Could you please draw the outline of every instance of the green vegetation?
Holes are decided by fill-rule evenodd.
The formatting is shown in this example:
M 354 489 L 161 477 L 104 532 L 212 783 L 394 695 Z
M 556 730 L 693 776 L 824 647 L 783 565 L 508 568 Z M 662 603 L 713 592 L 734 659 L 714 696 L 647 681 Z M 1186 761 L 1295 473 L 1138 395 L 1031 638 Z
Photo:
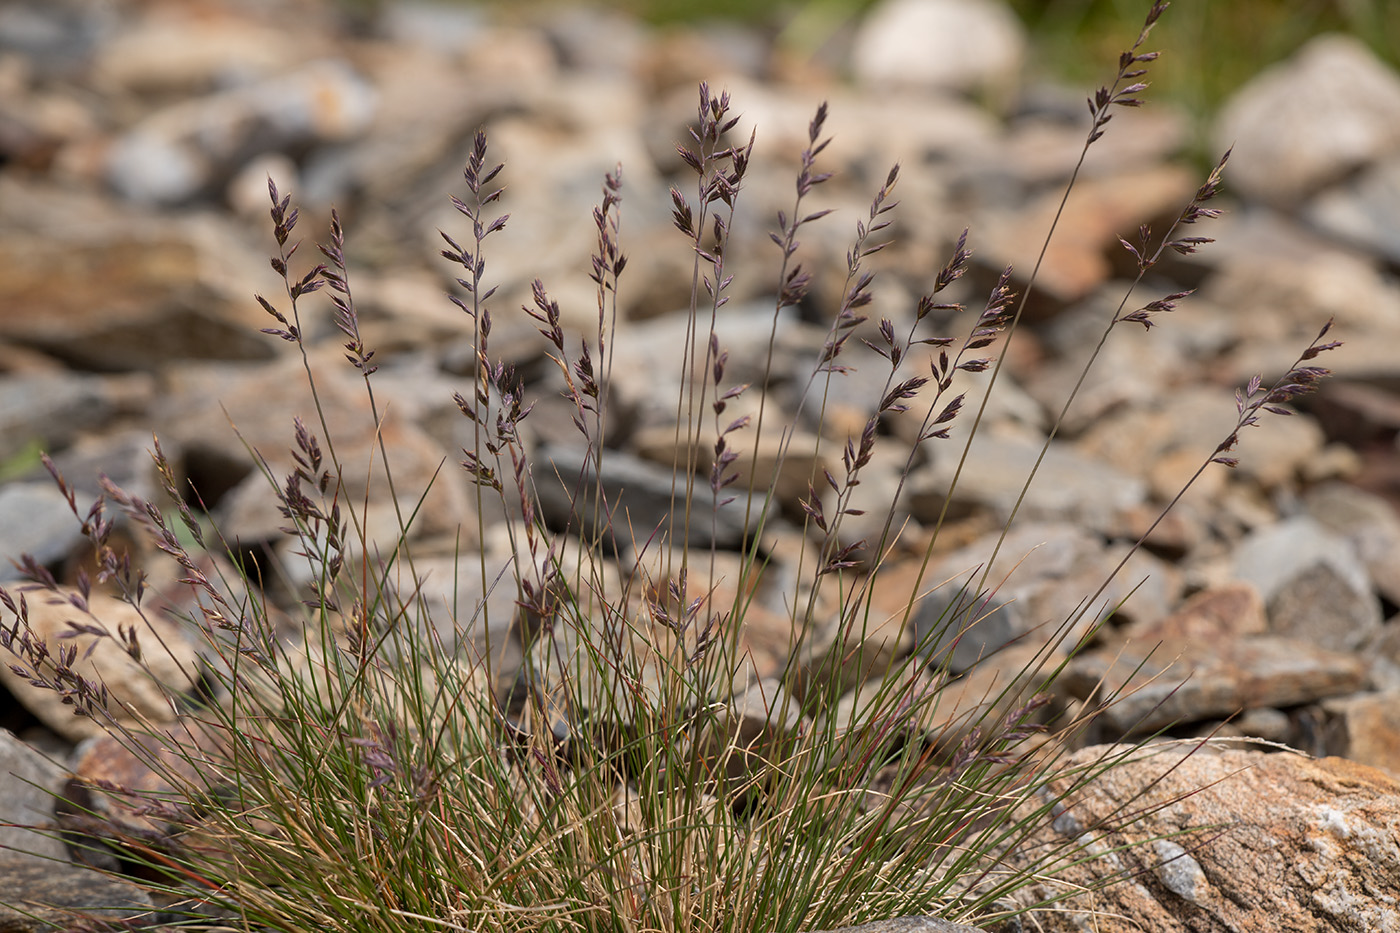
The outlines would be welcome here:
M 1174 102 L 1197 114 L 1212 114 L 1230 93 L 1267 66 L 1290 55 L 1313 36 L 1330 31 L 1348 32 L 1363 40 L 1383 59 L 1400 64 L 1400 6 L 1390 0 L 1214 0 L 1188 0 L 1176 4 L 1154 32 L 1152 47 L 1169 50 L 1157 64 L 1152 78 L 1154 98 Z M 1009 0 L 1031 30 L 1033 66 L 1075 82 L 1091 81 L 1095 63 L 1111 58 L 1125 33 L 1130 32 L 1141 15 L 1139 0 Z

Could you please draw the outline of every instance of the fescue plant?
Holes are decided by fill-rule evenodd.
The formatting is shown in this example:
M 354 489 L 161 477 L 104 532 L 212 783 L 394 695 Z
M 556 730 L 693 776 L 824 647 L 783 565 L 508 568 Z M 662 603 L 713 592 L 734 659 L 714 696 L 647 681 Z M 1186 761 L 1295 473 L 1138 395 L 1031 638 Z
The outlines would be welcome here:
M 904 627 L 933 582 L 923 580 L 946 515 L 930 530 L 901 618 L 883 619 L 872 597 L 903 538 L 893 501 L 876 534 L 859 540 L 844 530 L 877 445 L 900 442 L 881 425 L 914 419 L 902 476 L 907 479 L 927 444 L 967 453 L 983 412 L 965 405 L 965 380 L 996 381 L 1035 278 L 1017 295 L 1009 268 L 970 313 L 944 293 L 967 272 L 975 238 L 965 231 L 903 327 L 874 315 L 870 262 L 894 220 L 899 167 L 892 168 L 855 227 L 840 303 L 792 411 L 775 412 L 769 387 L 781 313 L 807 299 L 812 278 L 798 236 L 828 213 L 805 205 L 823 181 L 825 105 L 812 118 L 790 209 L 777 215 L 773 321 L 762 382 L 735 384 L 715 324 L 731 290 L 730 235 L 756 141 L 735 138 L 730 98 L 702 84 L 691 139 L 679 148 L 693 185 L 671 189 L 674 225 L 694 258 L 681 387 L 676 399 L 672 509 L 652 528 L 630 523 L 609 478 L 608 420 L 619 291 L 626 288 L 623 170 L 607 174 L 595 213 L 596 329 L 579 337 L 541 281 L 518 312 L 493 304 L 490 237 L 509 223 L 485 132 L 476 134 L 455 205 L 465 228 L 442 235 L 476 358 L 471 383 L 455 400 L 473 435 L 460 463 L 474 485 L 481 542 L 492 507 L 504 511 L 513 561 L 499 574 L 481 553 L 460 552 L 457 571 L 515 595 L 507 645 L 478 634 L 502 631 L 489 600 L 457 608 L 458 645 L 434 636 L 409 540 L 418 513 L 398 506 L 398 542 L 376 550 L 360 503 L 343 494 L 345 477 L 372 469 L 395 481 L 382 439 L 373 465 L 343 461 L 324 417 L 294 424 L 294 470 L 266 477 L 308 571 L 296 642 L 279 633 L 278 608 L 248 580 L 211 577 L 200 555 L 220 550 L 157 443 L 153 453 L 168 502 L 150 503 L 113 486 L 86 512 L 63 477 L 53 472 L 98 553 L 98 578 L 145 612 L 143 573 L 112 545 L 113 508 L 143 529 L 200 594 L 189 626 L 205 644 L 204 691 L 170 697 L 175 725 L 118 720 L 105 687 L 74 672 L 72 652 L 43 645 L 27 628 L 28 600 L 67 599 L 83 632 L 108 634 L 88 612 L 89 579 L 66 591 L 32 561 L 33 587 L 0 594 L 14 620 L 0 635 L 27 674 L 103 724 L 164 781 L 158 792 L 99 785 L 83 824 L 91 853 L 116 851 L 164 901 L 173 926 L 295 931 L 508 930 L 789 932 L 920 913 L 992 926 L 1016 911 L 1009 900 L 1033 875 L 1001 871 L 998 858 L 1051 818 L 1066 796 L 1041 792 L 1093 717 L 1048 721 L 1048 696 L 1074 616 L 1001 692 L 951 712 L 948 642 L 992 606 L 996 583 L 979 579 L 924 643 L 908 651 L 883 626 Z M 275 322 L 266 332 L 299 347 L 320 413 L 320 396 L 302 321 L 311 296 L 323 290 L 378 425 L 374 352 L 362 338 L 337 215 L 320 263 L 299 267 L 296 208 L 268 181 L 282 299 L 256 298 Z M 544 456 L 525 431 L 533 404 L 521 375 L 493 354 L 492 318 L 510 312 L 530 316 L 555 367 L 586 455 L 579 463 Z M 1125 241 L 1140 273 L 1104 327 L 1100 346 L 1129 322 L 1150 328 L 1188 293 L 1134 300 L 1143 279 L 1169 251 L 1189 253 L 1211 241 L 1182 229 L 1214 217 L 1224 158 L 1166 232 Z M 862 428 L 840 443 L 817 434 L 808 452 L 790 425 L 822 414 L 841 389 L 852 339 L 873 350 L 889 369 Z M 775 557 L 763 544 L 780 502 L 753 478 L 801 452 L 834 465 L 815 472 L 798 506 L 805 522 L 797 551 Z M 1317 383 L 1326 330 L 1271 388 L 1255 380 L 1240 396 L 1238 425 L 1208 460 L 1228 466 L 1237 434 Z M 1104 133 L 1115 108 L 1136 105 L 1152 53 L 1143 44 L 1167 4 L 1157 2 L 1111 83 L 1093 96 L 1085 151 Z M 782 606 L 792 634 L 781 665 L 768 670 L 751 651 L 751 618 Z M 1087 857 L 1095 828 L 1035 857 L 1039 876 Z M 567 489 L 570 507 L 547 524 L 538 489 L 552 481 Z M 1076 789 L 1122 760 L 1122 751 L 1077 775 Z M 934 321 L 967 318 L 960 337 L 930 333 Z M 737 547 L 719 547 L 721 523 L 744 530 Z M 144 649 L 133 632 L 113 634 L 138 662 Z M 775 463 L 760 463 L 758 440 L 777 437 Z M 1107 582 L 1081 602 L 1080 616 L 1094 607 Z

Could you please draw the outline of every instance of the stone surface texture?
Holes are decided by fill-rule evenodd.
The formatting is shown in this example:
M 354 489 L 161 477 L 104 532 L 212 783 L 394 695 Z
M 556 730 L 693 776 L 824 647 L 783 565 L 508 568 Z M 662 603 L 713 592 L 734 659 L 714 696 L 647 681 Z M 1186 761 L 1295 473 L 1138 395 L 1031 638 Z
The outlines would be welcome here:
M 1124 846 L 1112 857 L 1094 861 L 1070 873 L 1064 883 L 1094 888 L 1115 874 L 1121 882 L 1024 918 L 1016 929 L 1069 930 L 1136 931 L 1374 931 L 1394 928 L 1400 921 L 1393 880 L 1400 867 L 1400 782 L 1376 769 L 1345 760 L 1178 743 L 1134 755 L 1070 795 L 1036 841 L 1048 844 L 1072 837 L 1093 852 Z M 1081 768 L 1116 752 L 1111 748 L 1090 746 L 1065 763 Z M 1051 780 L 1053 792 L 1062 792 L 1073 778 Z
M 0 901 L 0 929 L 10 933 L 41 933 L 55 929 L 74 929 L 75 916 L 80 914 L 92 918 L 88 923 L 129 924 L 139 928 L 153 925 L 158 916 L 148 895 L 134 884 L 66 864 L 0 854 L 0 877 L 5 879 L 5 896 Z

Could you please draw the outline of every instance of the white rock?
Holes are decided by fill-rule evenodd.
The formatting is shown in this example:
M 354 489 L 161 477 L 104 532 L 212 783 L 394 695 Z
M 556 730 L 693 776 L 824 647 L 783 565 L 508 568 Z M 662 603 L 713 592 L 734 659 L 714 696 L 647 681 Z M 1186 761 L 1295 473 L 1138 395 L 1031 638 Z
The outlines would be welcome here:
M 872 11 L 857 34 L 852 53 L 852 68 L 859 83 L 870 86 L 898 85 L 961 90 L 998 89 L 1013 84 L 1021 65 L 1025 41 L 1022 25 L 1008 6 L 988 0 L 887 0 Z
M 49 833 L 54 823 L 54 806 L 68 777 L 63 768 L 19 739 L 8 730 L 0 728 L 0 851 L 16 850 L 20 854 L 62 862 L 69 858 L 63 841 Z
M 1275 202 L 1287 202 L 1311 193 L 1361 166 L 1400 149 L 1400 77 L 1378 60 L 1360 41 L 1346 36 L 1332 35 L 1317 37 L 1292 58 L 1264 72 L 1243 87 L 1223 109 L 1214 133 L 1218 149 L 1235 146 L 1229 170 L 1230 186 L 1248 195 Z
M 114 189 L 124 198 L 139 203 L 173 203 L 185 199 L 199 190 L 208 175 L 209 167 L 200 155 L 162 133 L 139 129 L 120 139 L 109 152 L 107 160 L 107 176 Z

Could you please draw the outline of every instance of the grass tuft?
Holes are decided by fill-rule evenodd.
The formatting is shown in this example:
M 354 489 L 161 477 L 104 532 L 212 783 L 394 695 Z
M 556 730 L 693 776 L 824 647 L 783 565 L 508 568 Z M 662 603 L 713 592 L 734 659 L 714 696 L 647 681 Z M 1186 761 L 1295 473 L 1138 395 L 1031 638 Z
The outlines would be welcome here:
M 942 293 L 967 272 L 974 239 L 964 230 L 906 326 L 875 316 L 870 258 L 887 244 L 901 169 L 892 166 L 853 231 L 839 303 L 792 411 L 770 410 L 778 319 L 808 297 L 812 279 L 798 236 L 829 213 L 803 206 L 823 181 L 825 103 L 814 112 L 790 207 L 776 218 L 777 269 L 765 369 L 755 385 L 733 382 L 716 324 L 730 294 L 729 239 L 756 141 L 735 137 L 732 101 L 702 83 L 690 137 L 677 151 L 694 179 L 670 192 L 673 222 L 693 259 L 668 508 L 650 528 L 630 524 L 620 510 L 607 424 L 620 289 L 626 288 L 622 168 L 602 178 L 591 279 L 596 286 L 596 327 L 580 340 L 540 281 L 527 308 L 559 377 L 584 457 L 547 457 L 522 430 L 533 410 L 519 373 L 492 354 L 492 322 L 491 237 L 510 221 L 485 132 L 476 133 L 455 206 L 466 229 L 441 233 L 477 358 L 471 386 L 455 398 L 473 433 L 460 465 L 474 484 L 481 542 L 492 507 L 504 511 L 511 559 L 502 572 L 480 551 L 458 554 L 458 571 L 514 595 L 513 615 L 502 628 L 491 600 L 459 608 L 456 643 L 435 636 L 408 540 L 419 512 L 401 504 L 382 436 L 372 464 L 343 462 L 325 420 L 293 425 L 294 470 L 267 480 L 311 581 L 290 641 L 252 568 L 242 580 L 209 576 L 204 551 L 234 551 L 193 514 L 158 443 L 153 452 L 168 501 L 155 505 L 110 485 L 86 514 L 62 476 L 53 474 L 98 553 L 99 576 L 144 613 L 144 577 L 112 543 L 113 508 L 143 528 L 200 594 L 190 622 L 208 658 L 199 695 L 164 694 L 180 715 L 173 728 L 128 716 L 67 649 L 53 653 L 28 630 L 28 599 L 63 598 L 80 617 L 89 612 L 89 581 L 65 592 L 31 560 L 34 588 L 0 594 L 15 620 L 0 636 L 33 682 L 61 693 L 159 777 L 150 790 L 95 785 L 85 825 L 91 847 L 116 851 L 190 930 L 232 925 L 254 930 L 799 931 L 919 913 L 989 925 L 1016 913 L 1010 894 L 1093 853 L 1092 832 L 1003 870 L 1001 857 L 1058 814 L 1061 802 L 1134 749 L 1067 771 L 1063 759 L 1093 722 L 1094 710 L 1068 722 L 1046 717 L 1058 649 L 1110 583 L 1107 579 L 1006 684 L 970 707 L 952 702 L 951 647 L 996 595 L 984 574 L 918 645 L 904 642 L 946 514 L 930 529 L 900 613 L 877 610 L 876 589 L 890 586 L 904 532 L 893 503 L 865 537 L 846 530 L 864 511 L 855 494 L 881 445 L 903 444 L 900 489 L 929 445 L 963 444 L 960 477 L 983 411 L 964 407 L 968 380 L 996 381 L 1035 279 L 1018 296 L 1008 267 L 972 313 Z M 374 352 L 361 337 L 338 215 L 317 264 L 300 271 L 292 198 L 268 182 L 281 300 L 256 299 L 275 322 L 265 332 L 299 346 L 319 415 L 321 397 L 301 318 L 308 298 L 323 291 L 378 426 Z M 1168 251 L 1193 252 L 1211 241 L 1181 229 L 1214 218 L 1223 157 L 1168 231 L 1122 240 L 1139 272 L 1102 330 L 1099 348 L 1125 323 L 1151 328 L 1190 293 L 1134 299 L 1146 275 Z M 853 339 L 873 351 L 888 369 L 863 422 L 841 445 L 791 428 L 844 394 Z M 1240 394 L 1237 426 L 1205 463 L 1229 465 L 1238 433 L 1312 388 L 1326 372 L 1310 362 L 1330 347 L 1325 327 L 1283 379 L 1267 389 L 1256 379 Z M 1137 106 L 1154 53 L 1143 46 L 1167 4 L 1153 3 L 1137 42 L 1120 57 L 1114 80 L 1091 97 L 1086 153 L 1120 106 Z M 799 500 L 800 547 L 776 557 L 764 534 L 784 503 L 752 478 L 801 457 L 816 465 Z M 397 541 L 377 549 L 345 478 L 382 470 L 395 504 Z M 791 637 L 777 664 L 755 650 L 755 626 L 779 605 Z M 109 635 L 96 618 L 82 632 L 116 639 L 147 675 L 156 676 L 135 629 Z M 546 516 L 539 488 L 556 480 L 567 490 L 568 508 Z M 935 321 L 963 319 L 962 335 L 931 333 Z

